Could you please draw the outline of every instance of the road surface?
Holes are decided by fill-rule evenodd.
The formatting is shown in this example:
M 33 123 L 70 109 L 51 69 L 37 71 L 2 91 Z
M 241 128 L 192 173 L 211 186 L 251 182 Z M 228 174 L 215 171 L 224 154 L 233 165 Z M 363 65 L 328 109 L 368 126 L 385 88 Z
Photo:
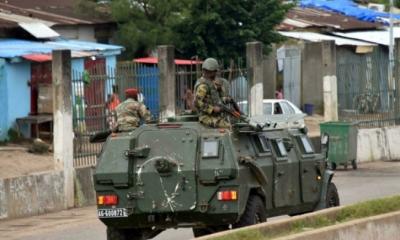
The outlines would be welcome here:
M 106 240 L 105 230 L 105 226 L 97 219 L 95 207 L 87 207 L 85 208 L 75 209 L 33 217 L 6 221 L 0 221 L 0 240 L 10 240 L 14 239 L 23 240 Z M 379 198 L 385 196 L 400 195 L 400 161 L 398 162 L 380 162 L 364 164 L 360 165 L 357 171 L 347 170 L 349 171 L 337 170 L 334 180 L 338 188 L 342 206 L 370 199 Z M 190 229 L 180 229 L 178 230 L 169 230 L 165 231 L 156 237 L 155 240 L 180 240 L 194 238 Z

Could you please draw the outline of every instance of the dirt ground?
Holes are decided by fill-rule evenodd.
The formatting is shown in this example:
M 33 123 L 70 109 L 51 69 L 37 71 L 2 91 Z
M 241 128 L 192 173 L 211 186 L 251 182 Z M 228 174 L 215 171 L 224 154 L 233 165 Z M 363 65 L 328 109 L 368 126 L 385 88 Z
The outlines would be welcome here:
M 26 175 L 32 173 L 46 171 L 54 169 L 53 153 L 41 154 L 33 154 L 28 152 L 25 146 L 9 145 L 7 146 L 0 146 L 0 179 Z

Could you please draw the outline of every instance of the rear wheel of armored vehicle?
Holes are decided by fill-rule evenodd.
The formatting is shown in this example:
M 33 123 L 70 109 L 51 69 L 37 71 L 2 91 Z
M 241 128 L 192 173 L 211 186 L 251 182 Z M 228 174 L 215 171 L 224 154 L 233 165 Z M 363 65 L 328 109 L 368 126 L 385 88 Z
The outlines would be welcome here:
M 247 203 L 245 212 L 243 214 L 238 222 L 234 224 L 234 228 L 237 228 L 251 225 L 264 222 L 266 221 L 266 212 L 263 200 L 261 198 L 259 195 L 250 195 L 250 196 Z
M 340 205 L 340 201 L 337 189 L 334 183 L 332 182 L 330 182 L 328 186 L 326 198 L 326 208 L 335 207 Z
M 140 230 L 132 229 L 120 229 L 112 227 L 107 227 L 107 240 L 139 240 L 144 239 L 143 236 L 142 232 Z

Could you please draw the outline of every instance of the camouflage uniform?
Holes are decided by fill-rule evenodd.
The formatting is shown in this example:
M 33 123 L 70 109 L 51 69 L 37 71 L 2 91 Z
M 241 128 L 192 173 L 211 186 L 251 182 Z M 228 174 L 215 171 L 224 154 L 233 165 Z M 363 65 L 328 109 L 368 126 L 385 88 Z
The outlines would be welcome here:
M 145 105 L 131 98 L 129 98 L 117 106 L 116 110 L 117 116 L 117 122 L 118 130 L 121 131 L 128 131 L 133 130 L 139 126 L 140 122 L 140 120 L 143 120 L 147 122 L 151 120 L 151 116 Z
M 216 89 L 214 85 L 211 81 L 204 78 L 200 78 L 197 82 L 195 88 L 195 106 L 199 113 L 199 119 L 201 123 L 207 126 L 217 128 L 229 128 L 231 124 L 227 121 L 222 112 L 218 113 L 214 113 L 213 110 L 214 107 L 222 104 L 222 100 L 219 93 Z

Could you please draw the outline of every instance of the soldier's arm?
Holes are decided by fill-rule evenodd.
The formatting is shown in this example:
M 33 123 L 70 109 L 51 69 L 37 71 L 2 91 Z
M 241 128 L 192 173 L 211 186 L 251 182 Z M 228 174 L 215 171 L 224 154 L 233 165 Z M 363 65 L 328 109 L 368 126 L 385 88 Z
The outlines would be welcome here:
M 204 112 L 208 114 L 211 114 L 213 111 L 214 106 L 213 106 L 205 101 L 205 99 L 207 92 L 208 88 L 206 84 L 201 84 L 197 87 L 195 97 L 195 107 L 200 111 Z
M 141 118 L 142 119 L 146 122 L 152 121 L 151 120 L 151 114 L 150 112 L 144 104 L 140 104 L 139 111 L 138 111 Z

